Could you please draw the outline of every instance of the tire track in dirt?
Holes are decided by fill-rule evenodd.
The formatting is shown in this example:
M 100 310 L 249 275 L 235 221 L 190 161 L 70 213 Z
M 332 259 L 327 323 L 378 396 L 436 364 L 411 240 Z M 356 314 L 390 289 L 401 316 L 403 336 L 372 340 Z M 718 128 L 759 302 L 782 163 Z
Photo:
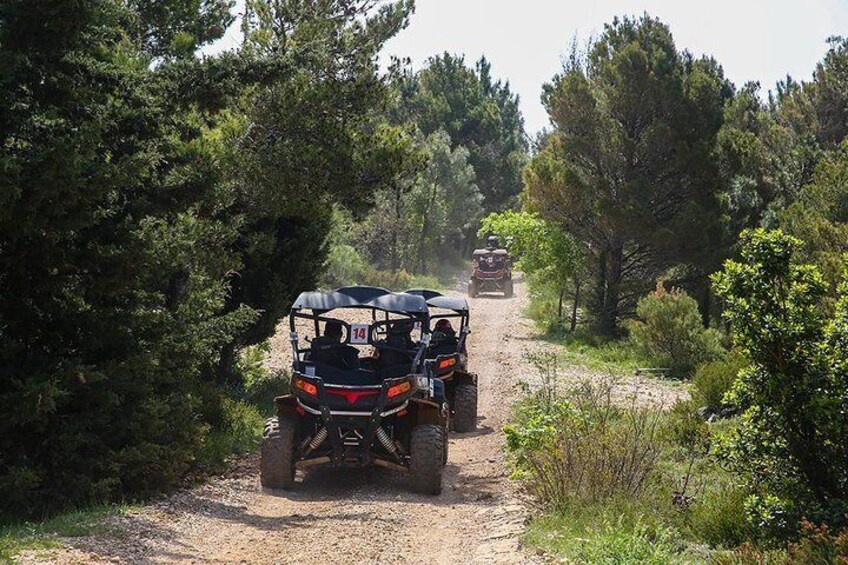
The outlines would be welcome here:
M 528 514 L 508 476 L 504 460 L 502 427 L 509 417 L 511 403 L 518 397 L 517 382 L 533 375 L 522 354 L 546 346 L 534 339 L 536 332 L 521 314 L 527 300 L 525 285 L 518 283 L 515 298 L 483 297 L 471 300 L 472 331 L 469 342 L 470 368 L 480 376 L 478 431 L 452 435 L 442 495 L 431 497 L 411 493 L 405 479 L 380 468 L 357 472 L 316 469 L 299 475 L 297 488 L 291 493 L 264 491 L 259 487 L 257 457 L 248 458 L 226 477 L 192 489 L 181 491 L 161 501 L 109 520 L 110 533 L 64 541 L 67 549 L 21 555 L 23 563 L 286 563 L 397 563 L 420 564 L 477 563 L 533 563 L 537 558 L 521 549 L 519 540 Z

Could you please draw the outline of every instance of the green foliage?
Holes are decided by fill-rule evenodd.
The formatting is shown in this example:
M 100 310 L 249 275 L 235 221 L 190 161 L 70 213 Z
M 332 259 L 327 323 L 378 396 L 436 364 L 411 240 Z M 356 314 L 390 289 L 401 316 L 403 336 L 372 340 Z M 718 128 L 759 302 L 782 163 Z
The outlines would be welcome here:
M 690 400 L 682 400 L 675 403 L 664 415 L 662 423 L 662 434 L 674 445 L 684 448 L 687 453 L 704 453 L 709 449 L 711 437 L 710 428 L 704 419 L 696 412 L 697 406 Z
M 554 126 L 525 171 L 528 203 L 547 219 L 557 223 L 587 247 L 595 294 L 590 304 L 603 334 L 617 334 L 619 318 L 633 313 L 634 297 L 643 293 L 669 267 L 683 265 L 690 273 L 693 288 L 706 291 L 706 277 L 718 260 L 712 241 L 720 232 L 717 188 L 720 184 L 712 149 L 723 118 L 723 106 L 733 91 L 715 60 L 694 58 L 677 50 L 668 27 L 647 15 L 637 19 L 613 20 L 583 58 L 575 51 L 562 72 L 544 87 L 544 102 Z
M 558 286 L 563 286 L 576 277 L 581 266 L 581 249 L 578 243 L 558 226 L 543 219 L 536 213 L 508 211 L 498 213 L 493 213 L 482 219 L 477 235 L 481 238 L 491 234 L 497 235 L 517 261 L 517 266 L 526 274 L 537 275 L 542 279 L 551 281 Z
M 70 511 L 52 518 L 41 521 L 0 526 L 0 561 L 14 563 L 14 557 L 23 550 L 52 549 L 60 545 L 56 537 L 69 538 L 90 536 L 107 533 L 112 529 L 106 522 L 109 518 L 120 515 L 129 511 L 131 507 L 111 505 L 83 510 Z
M 639 406 L 634 402 L 622 407 L 612 401 L 612 382 L 584 382 L 567 388 L 561 393 L 544 386 L 537 394 L 541 401 L 531 402 L 519 413 L 520 420 L 503 428 L 507 438 L 507 448 L 513 458 L 519 476 L 524 477 L 526 487 L 546 508 L 563 509 L 574 504 L 589 504 L 621 497 L 638 495 L 645 486 L 647 477 L 653 472 L 660 453 L 658 413 L 648 408 Z
M 728 485 L 723 488 L 715 490 L 695 501 L 691 508 L 690 529 L 696 537 L 713 547 L 734 548 L 746 542 L 756 538 L 757 533 L 748 520 L 746 507 L 747 493 L 744 489 L 733 485 Z
M 818 521 L 842 523 L 845 515 L 844 502 L 848 493 L 848 423 L 843 416 L 847 409 L 848 381 L 845 377 L 848 336 L 848 288 L 842 288 L 834 316 L 827 315 L 820 304 L 827 289 L 816 267 L 796 263 L 793 258 L 802 243 L 778 231 L 757 230 L 744 235 L 740 261 L 728 261 L 723 271 L 714 276 L 715 291 L 726 303 L 725 316 L 732 326 L 735 341 L 750 362 L 728 399 L 744 409 L 740 426 L 724 438 L 722 454 L 728 464 L 743 476 L 756 495 L 748 501 L 753 520 L 769 531 L 781 534 L 795 530 L 802 515 Z
M 569 289 L 573 289 L 573 301 L 571 331 L 575 330 L 580 288 L 584 277 L 584 251 L 581 245 L 558 225 L 542 219 L 537 213 L 508 211 L 500 213 L 493 213 L 483 218 L 477 237 L 484 237 L 491 234 L 497 235 L 507 246 L 512 256 L 517 260 L 516 267 L 529 277 L 535 295 L 543 294 L 550 288 L 555 296 L 555 311 L 546 317 L 558 329 L 562 329 L 564 316 L 563 307 L 564 296 Z
M 551 555 L 565 559 L 568 563 L 623 565 L 651 564 L 656 565 L 695 562 L 694 555 L 687 555 L 684 545 L 674 531 L 654 525 L 649 512 L 618 515 L 611 511 L 575 507 L 569 513 L 542 517 L 533 521 L 526 536 L 526 543 L 539 548 Z M 628 501 L 622 501 L 620 507 L 626 506 Z
M 240 266 L 231 249 L 239 222 L 218 217 L 227 203 L 219 198 L 220 173 L 215 166 L 216 142 L 196 112 L 166 113 L 159 86 L 164 79 L 126 39 L 124 24 L 136 15 L 125 6 L 110 2 L 37 2 L 4 3 L 0 16 L 1 95 L 7 103 L 0 119 L 3 139 L 0 220 L 0 408 L 0 494 L 6 511 L 34 515 L 65 506 L 143 495 L 175 485 L 192 464 L 206 433 L 197 393 L 202 373 L 232 333 L 252 322 L 254 314 L 241 307 L 220 315 L 229 290 L 228 274 Z
M 137 16 L 137 27 L 132 30 L 137 33 L 145 51 L 152 57 L 192 57 L 196 49 L 222 37 L 225 31 L 234 20 L 231 10 L 235 4 L 235 0 L 173 0 L 166 2 L 155 0 L 129 0 L 128 4 Z
M 392 271 L 404 270 L 420 274 L 436 272 L 443 254 L 456 257 L 456 251 L 462 248 L 468 231 L 477 224 L 482 213 L 482 197 L 475 183 L 475 173 L 468 161 L 468 151 L 461 146 L 452 149 L 450 139 L 444 131 L 440 130 L 416 141 L 417 153 L 425 162 L 418 173 L 406 183 L 399 184 L 378 194 L 375 207 L 370 215 L 356 230 L 358 244 L 377 268 Z
M 792 205 L 777 213 L 781 227 L 790 234 L 802 240 L 805 244 L 798 250 L 802 259 L 818 266 L 829 286 L 828 308 L 832 309 L 838 297 L 837 289 L 843 273 L 844 255 L 848 250 L 848 188 L 848 141 L 839 147 L 825 154 L 816 166 L 812 182 L 801 189 Z
M 842 531 L 833 531 L 826 526 L 817 526 L 805 520 L 801 527 L 801 535 L 799 540 L 788 544 L 785 549 L 778 550 L 761 548 L 749 543 L 743 544 L 734 551 L 719 555 L 713 561 L 722 565 L 770 565 L 823 564 L 845 565 L 848 561 L 848 532 Z
M 584 367 L 612 375 L 632 375 L 638 368 L 646 366 L 647 362 L 641 351 L 637 350 L 629 340 L 610 340 L 596 335 L 584 329 L 578 329 L 578 331 L 561 336 L 555 335 L 548 338 L 561 347 L 561 357 L 563 362 Z M 535 310 L 539 305 L 538 301 L 534 300 L 529 309 L 529 314 L 533 315 Z M 537 318 L 545 321 L 550 320 L 550 313 L 543 313 L 541 318 Z M 550 330 L 551 326 L 545 326 Z
M 396 183 L 415 166 L 414 142 L 404 129 L 387 125 L 384 116 L 390 100 L 390 88 L 378 74 L 377 54 L 385 42 L 406 25 L 411 2 L 388 3 L 374 10 L 369 0 L 314 5 L 293 0 L 281 2 L 248 2 L 243 27 L 246 37 L 244 56 L 265 59 L 287 71 L 246 90 L 237 105 L 243 114 L 225 131 L 229 152 L 224 156 L 235 186 L 235 198 L 227 214 L 243 219 L 236 244 L 243 266 L 232 282 L 227 311 L 246 305 L 261 313 L 258 321 L 225 348 L 219 371 L 224 381 L 232 377 L 236 346 L 261 342 L 273 333 L 275 325 L 301 290 L 316 287 L 327 253 L 326 239 L 332 224 L 333 210 L 339 206 L 361 213 L 374 203 L 375 193 Z
M 747 364 L 743 355 L 737 351 L 732 351 L 725 358 L 702 364 L 697 369 L 691 383 L 691 397 L 698 406 L 722 407 L 725 403 L 723 398 L 732 388 L 740 373 Z
M 353 246 L 346 244 L 330 245 L 324 269 L 324 287 L 329 288 L 336 288 L 347 285 L 353 284 L 364 279 L 364 275 L 367 268 L 367 264 L 363 256 Z
M 228 1 L 117 2 L 95 1 L 7 2 L 0 6 L 0 94 L 6 102 L 0 112 L 0 170 L 0 493 L 4 511 L 35 515 L 81 504 L 144 496 L 177 485 L 188 470 L 254 445 L 260 416 L 244 396 L 258 370 L 255 362 L 239 367 L 239 348 L 265 339 L 295 294 L 314 285 L 324 262 L 325 240 L 334 204 L 360 211 L 373 202 L 373 192 L 407 173 L 413 142 L 403 130 L 384 124 L 390 89 L 377 69 L 376 54 L 384 42 L 405 25 L 411 3 L 386 4 L 374 9 L 370 1 L 309 5 L 296 1 L 248 6 L 247 42 L 241 53 L 197 61 L 191 56 L 195 48 L 219 36 L 231 18 Z
M 402 96 L 400 106 L 397 110 L 398 119 L 403 122 L 412 121 L 426 136 L 444 130 L 449 136 L 452 148 L 463 147 L 468 153 L 468 160 L 474 171 L 477 185 L 483 197 L 483 208 L 487 211 L 502 210 L 513 204 L 522 187 L 521 172 L 526 160 L 528 146 L 517 96 L 512 92 L 508 83 L 492 80 L 490 63 L 483 57 L 473 69 L 467 66 L 463 57 L 445 53 L 429 59 L 422 70 L 405 78 L 399 86 Z
M 266 413 L 252 403 L 222 395 L 218 398 L 216 410 L 217 415 L 209 419 L 211 426 L 211 430 L 206 436 L 198 454 L 198 464 L 207 471 L 218 471 L 224 468 L 225 463 L 233 456 L 243 455 L 254 451 L 258 446 L 261 439 L 264 422 L 269 415 L 266 411 L 274 405 L 269 403 L 262 407 Z
M 698 365 L 719 358 L 723 353 L 718 332 L 714 330 L 704 328 L 699 312 L 697 303 L 681 289 L 666 291 L 661 281 L 654 292 L 641 299 L 637 306 L 637 314 L 639 318 L 628 325 L 632 342 L 649 357 L 661 366 L 670 368 L 672 375 L 679 378 L 691 376 Z

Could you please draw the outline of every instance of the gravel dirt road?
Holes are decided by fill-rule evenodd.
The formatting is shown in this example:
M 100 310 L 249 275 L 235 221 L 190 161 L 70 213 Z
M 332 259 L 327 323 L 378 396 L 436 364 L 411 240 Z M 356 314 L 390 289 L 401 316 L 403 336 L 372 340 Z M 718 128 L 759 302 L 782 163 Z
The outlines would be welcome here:
M 306 563 L 310 564 L 389 563 L 443 564 L 468 563 L 534 563 L 537 558 L 521 549 L 519 540 L 528 513 L 508 475 L 504 461 L 502 427 L 510 415 L 510 405 L 518 397 L 517 380 L 532 377 L 532 370 L 523 357 L 524 352 L 545 346 L 534 339 L 535 331 L 521 313 L 526 303 L 526 289 L 519 283 L 515 298 L 485 297 L 471 300 L 473 330 L 469 353 L 471 369 L 480 375 L 479 419 L 477 432 L 452 435 L 442 494 L 434 498 L 411 493 L 404 478 L 379 468 L 355 473 L 318 468 L 300 476 L 297 488 L 291 493 L 263 491 L 259 485 L 256 457 L 246 459 L 229 475 L 109 520 L 107 532 L 90 537 L 62 540 L 67 549 L 21 555 L 23 563 Z

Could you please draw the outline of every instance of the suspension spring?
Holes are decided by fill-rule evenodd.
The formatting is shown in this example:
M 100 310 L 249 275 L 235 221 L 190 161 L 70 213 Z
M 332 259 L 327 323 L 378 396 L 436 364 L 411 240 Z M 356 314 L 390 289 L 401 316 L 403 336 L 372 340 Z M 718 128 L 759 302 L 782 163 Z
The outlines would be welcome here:
M 393 442 L 384 428 L 381 426 L 376 429 L 375 434 L 381 445 L 390 453 L 395 456 L 397 456 L 397 446 Z
M 328 431 L 326 427 L 322 427 L 315 435 L 309 443 L 304 455 L 308 455 L 310 453 L 324 442 L 328 436 Z

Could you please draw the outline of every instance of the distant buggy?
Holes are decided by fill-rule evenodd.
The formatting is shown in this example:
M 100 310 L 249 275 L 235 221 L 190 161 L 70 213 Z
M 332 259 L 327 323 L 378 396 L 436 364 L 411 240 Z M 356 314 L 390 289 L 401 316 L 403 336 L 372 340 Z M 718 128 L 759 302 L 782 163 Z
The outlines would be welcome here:
M 431 335 L 430 344 L 425 353 L 430 372 L 444 383 L 446 396 L 450 410 L 450 427 L 458 432 L 470 432 L 476 428 L 478 391 L 477 384 L 477 375 L 468 371 L 468 358 L 466 342 L 471 330 L 469 325 L 470 315 L 468 303 L 464 298 L 455 296 L 445 296 L 433 290 L 421 289 L 413 289 L 405 292 L 424 297 L 430 310 Z
M 430 338 L 428 305 L 423 297 L 369 287 L 346 287 L 330 292 L 305 292 L 295 300 L 289 316 L 293 361 L 290 394 L 276 398 L 277 416 L 266 422 L 261 451 L 260 473 L 262 486 L 289 490 L 294 487 L 295 468 L 326 464 L 341 468 L 377 465 L 409 474 L 416 491 L 435 495 L 441 491 L 442 473 L 446 458 L 448 410 L 442 382 L 427 373 L 425 360 Z
M 492 236 L 488 238 L 487 247 L 483 249 L 478 249 L 473 252 L 472 271 L 468 286 L 468 296 L 475 299 L 481 293 L 495 292 L 501 293 L 508 298 L 513 296 L 514 292 L 513 286 L 511 258 L 507 250 L 499 247 L 498 239 Z

